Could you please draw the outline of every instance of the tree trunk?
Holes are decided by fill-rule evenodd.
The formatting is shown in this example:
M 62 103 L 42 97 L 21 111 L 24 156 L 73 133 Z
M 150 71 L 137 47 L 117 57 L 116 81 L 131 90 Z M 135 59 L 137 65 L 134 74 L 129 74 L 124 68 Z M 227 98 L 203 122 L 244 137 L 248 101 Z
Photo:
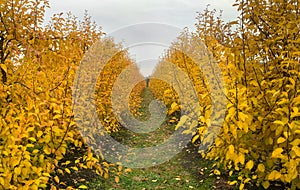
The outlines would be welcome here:
M 4 37 L 2 36 L 0 36 L 0 61 L 1 61 L 0 63 L 3 64 L 4 64 Z M 1 67 L 0 70 L 1 68 L 2 82 L 4 85 L 7 81 L 7 75 L 4 69 Z

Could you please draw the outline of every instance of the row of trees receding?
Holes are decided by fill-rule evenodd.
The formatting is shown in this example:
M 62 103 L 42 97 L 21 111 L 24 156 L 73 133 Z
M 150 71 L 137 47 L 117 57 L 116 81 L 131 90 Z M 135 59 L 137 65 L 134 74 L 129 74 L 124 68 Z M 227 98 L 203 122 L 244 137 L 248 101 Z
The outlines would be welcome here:
M 219 14 L 214 10 L 207 9 L 197 15 L 196 32 L 185 31 L 171 47 L 164 57 L 154 74 L 159 73 L 159 68 L 163 66 L 165 61 L 173 63 L 187 73 L 194 84 L 201 104 L 198 129 L 192 141 L 200 139 L 204 142 L 213 140 L 205 133 L 219 127 L 210 120 L 211 106 L 220 106 L 213 101 L 216 97 L 209 97 L 212 86 L 208 83 L 207 76 L 203 75 L 206 71 L 199 71 L 195 67 L 198 60 L 193 60 L 194 51 L 202 52 L 201 46 L 195 46 L 195 41 L 202 40 L 212 54 L 214 59 L 221 70 L 226 88 L 222 90 L 226 97 L 226 114 L 220 130 L 212 146 L 203 156 L 208 159 L 217 160 L 216 169 L 220 169 L 232 178 L 231 185 L 239 185 L 241 190 L 246 186 L 261 185 L 265 188 L 269 188 L 272 184 L 279 183 L 285 184 L 292 189 L 300 188 L 300 180 L 299 176 L 300 166 L 300 115 L 299 111 L 300 99 L 299 83 L 300 79 L 299 54 L 300 50 L 299 41 L 300 26 L 299 11 L 299 1 L 270 0 L 272 1 L 237 0 L 235 6 L 239 12 L 237 20 L 228 23 L 224 22 Z M 180 98 L 175 96 L 176 92 L 169 86 L 158 80 L 151 80 L 150 85 L 155 95 L 169 105 L 172 113 L 180 110 Z M 192 124 L 179 122 L 183 126 Z M 174 71 L 169 67 L 170 76 Z M 210 77 L 219 78 L 212 73 Z M 212 58 L 206 64 L 213 62 Z
M 260 185 L 267 189 L 276 182 L 286 184 L 293 189 L 300 188 L 300 123 L 299 118 L 300 92 L 298 88 L 300 80 L 299 60 L 300 52 L 300 33 L 299 2 L 295 0 L 288 1 L 282 0 L 237 0 L 235 5 L 240 13 L 236 22 L 225 23 L 215 11 L 206 10 L 198 15 L 195 33 L 184 31 L 163 58 L 160 67 L 165 62 L 171 62 L 184 71 L 193 83 L 200 101 L 199 116 L 198 121 L 189 123 L 179 122 L 178 127 L 187 126 L 192 134 L 194 128 L 198 129 L 192 141 L 199 139 L 203 142 L 210 142 L 213 138 L 205 132 L 220 128 L 212 145 L 203 156 L 208 159 L 216 160 L 216 168 L 232 177 L 231 185 L 238 185 L 242 190 L 245 186 Z M 47 184 L 52 188 L 65 188 L 69 186 L 77 187 L 75 182 L 68 184 L 62 181 L 64 175 L 73 174 L 82 169 L 91 169 L 105 178 L 109 177 L 109 171 L 120 172 L 121 168 L 116 168 L 105 162 L 88 148 L 76 128 L 72 107 L 72 87 L 76 71 L 83 56 L 95 41 L 103 37 L 103 33 L 87 14 L 81 22 L 70 14 L 55 14 L 47 25 L 43 26 L 45 9 L 49 7 L 48 1 L 26 0 L 22 1 L 12 0 L 5 0 L 0 2 L 0 80 L 0 189 L 31 189 L 46 188 Z M 98 114 L 108 132 L 116 131 L 121 127 L 113 114 L 111 103 L 106 100 L 111 96 L 113 83 L 122 69 L 133 63 L 129 58 L 128 53 L 114 43 L 112 39 L 108 39 L 113 48 L 120 50 L 100 75 L 97 85 L 100 91 L 96 91 Z M 207 76 L 197 65 L 192 58 L 203 51 L 196 46 L 199 40 L 203 41 L 221 70 L 225 87 L 220 95 L 225 95 L 226 102 L 210 96 L 211 84 L 217 84 L 221 81 L 213 81 L 214 75 Z M 149 86 L 157 97 L 162 99 L 169 107 L 168 114 L 174 114 L 182 109 L 180 99 L 170 84 L 151 79 Z M 222 119 L 222 126 L 215 126 L 215 121 L 210 120 L 212 102 L 215 106 L 226 107 L 224 118 L 221 112 L 213 115 Z M 139 94 L 146 84 L 142 84 L 131 93 L 132 113 L 137 110 L 141 101 Z M 65 157 L 71 152 L 82 152 L 80 157 Z M 171 75 L 174 68 L 169 68 Z
M 70 13 L 62 13 L 53 15 L 48 23 L 44 24 L 45 9 L 49 7 L 49 2 L 45 0 L 26 0 L 22 1 L 14 0 L 5 0 L 0 2 L 0 110 L 0 189 L 35 189 L 48 187 L 52 189 L 61 188 L 87 188 L 81 184 L 88 180 L 91 172 L 107 178 L 112 171 L 121 172 L 121 167 L 117 168 L 112 164 L 106 163 L 99 155 L 95 155 L 86 145 L 77 128 L 72 107 L 72 95 L 74 78 L 81 60 L 93 43 L 105 37 L 102 31 L 91 19 L 87 12 L 81 21 Z M 113 81 L 116 80 L 119 70 L 133 63 L 128 54 L 120 45 L 116 45 L 112 39 L 107 39 L 113 48 L 119 51 L 110 61 L 105 69 L 99 74 L 100 78 L 97 85 L 97 89 L 106 89 L 105 93 L 96 91 L 96 99 L 100 105 L 97 110 L 101 121 L 108 132 L 118 130 L 118 126 L 111 111 L 111 105 L 105 98 L 111 94 Z M 140 99 L 138 95 L 139 89 L 131 94 L 137 102 L 131 101 L 132 111 L 137 110 Z M 68 174 L 74 178 L 69 180 Z M 79 174 L 85 171 L 84 175 Z

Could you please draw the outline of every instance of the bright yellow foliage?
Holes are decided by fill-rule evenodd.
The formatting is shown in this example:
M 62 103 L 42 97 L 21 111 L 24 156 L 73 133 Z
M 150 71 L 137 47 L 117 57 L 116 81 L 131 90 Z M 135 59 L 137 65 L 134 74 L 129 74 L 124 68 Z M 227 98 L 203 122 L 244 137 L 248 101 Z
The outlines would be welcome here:
M 184 31 L 174 44 L 182 44 L 185 52 L 202 51 L 193 44 L 195 40 L 201 39 L 212 53 L 222 72 L 226 87 L 225 92 L 227 101 L 226 106 L 226 115 L 220 132 L 215 140 L 215 143 L 204 156 L 208 159 L 217 160 L 217 167 L 223 166 L 226 172 L 238 172 L 240 180 L 239 185 L 242 190 L 246 183 L 255 183 L 267 188 L 272 184 L 268 181 L 278 181 L 291 184 L 291 189 L 300 188 L 300 180 L 298 172 L 300 168 L 300 121 L 299 107 L 300 103 L 300 92 L 298 88 L 300 81 L 300 66 L 299 59 L 300 45 L 299 27 L 300 19 L 299 15 L 300 9 L 299 2 L 295 0 L 289 1 L 277 0 L 261 1 L 247 0 L 236 0 L 236 7 L 241 13 L 236 21 L 225 23 L 214 11 L 206 10 L 198 15 L 196 26 L 197 30 L 194 34 Z M 193 143 L 198 138 L 205 142 L 210 135 L 205 136 L 204 127 L 214 127 L 209 125 L 214 122 L 209 120 L 211 102 L 209 97 L 210 87 L 206 81 L 207 79 L 189 58 L 188 55 L 184 55 L 179 47 L 174 45 L 166 53 L 156 71 L 157 72 L 165 60 L 184 70 L 193 82 L 200 101 L 200 115 L 198 129 L 199 135 L 193 137 Z M 172 88 L 174 84 L 167 84 L 154 80 L 150 86 L 157 97 L 163 100 L 171 108 L 174 102 L 179 105 L 181 99 Z
M 5 0 L 0 3 L 1 20 L 0 29 L 0 155 L 0 189 L 44 189 L 47 185 L 56 190 L 55 183 L 63 185 L 58 176 L 65 175 L 71 175 L 79 169 L 86 168 L 93 169 L 100 175 L 106 177 L 109 169 L 112 165 L 105 166 L 101 164 L 102 160 L 87 148 L 80 134 L 76 129 L 72 107 L 72 85 L 76 71 L 84 54 L 94 42 L 104 35 L 85 13 L 84 20 L 80 21 L 70 14 L 55 14 L 47 25 L 43 27 L 45 9 L 49 7 L 48 0 L 37 1 L 33 0 L 18 1 L 14 0 Z M 120 53 L 111 64 L 115 66 L 105 70 L 107 76 L 116 77 L 113 68 L 119 68 L 132 63 L 126 52 L 120 49 Z M 67 153 L 74 151 L 82 152 L 81 157 L 72 162 L 68 160 L 61 163 Z M 136 98 L 131 104 L 132 111 L 136 113 L 140 98 Z M 137 97 L 144 84 L 140 84 L 130 96 Z M 99 115 L 105 116 L 103 120 L 113 117 L 109 111 Z M 117 130 L 113 125 L 108 130 Z M 106 104 L 98 109 L 105 109 Z M 83 184 L 80 188 L 86 188 Z M 105 92 L 109 94 L 110 90 Z

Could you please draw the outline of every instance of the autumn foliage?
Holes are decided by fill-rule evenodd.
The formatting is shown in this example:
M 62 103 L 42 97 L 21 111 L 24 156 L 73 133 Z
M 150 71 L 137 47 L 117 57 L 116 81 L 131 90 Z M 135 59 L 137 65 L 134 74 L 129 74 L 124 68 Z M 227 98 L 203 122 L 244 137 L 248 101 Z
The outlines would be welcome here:
M 300 168 L 300 133 L 299 112 L 300 96 L 298 87 L 299 81 L 299 1 L 268 1 L 246 1 L 238 0 L 235 5 L 240 13 L 237 20 L 226 24 L 215 11 L 207 9 L 198 15 L 196 26 L 197 30 L 193 33 L 185 32 L 175 42 L 181 44 L 186 48 L 178 50 L 190 52 L 185 49 L 196 48 L 191 43 L 198 39 L 202 40 L 210 51 L 222 72 L 225 85 L 224 93 L 227 101 L 225 118 L 220 131 L 211 148 L 202 155 L 207 159 L 216 160 L 216 169 L 220 169 L 232 177 L 231 185 L 239 185 L 240 190 L 250 186 L 261 185 L 266 189 L 277 182 L 288 185 L 292 189 L 300 188 L 299 172 Z M 193 63 L 176 51 L 173 45 L 163 59 L 167 59 L 180 68 L 187 63 L 183 68 L 193 80 L 200 100 L 202 92 L 209 91 L 209 86 L 198 70 L 194 69 L 189 70 Z M 204 141 L 203 136 L 207 127 L 212 127 L 209 114 L 205 114 L 205 107 L 210 108 L 211 104 L 208 99 L 202 99 L 202 106 L 197 135 L 195 134 L 193 141 L 198 138 Z M 175 93 L 164 84 L 154 81 L 152 87 L 156 92 L 155 88 L 164 89 L 164 93 L 155 93 L 162 99 L 167 99 L 169 93 Z M 178 103 L 178 98 L 172 101 Z M 171 108 L 174 103 L 170 102 Z
M 65 14 L 61 13 L 53 15 L 49 23 L 43 26 L 45 9 L 49 7 L 48 1 L 38 1 L 28 0 L 24 1 L 6 0 L 0 2 L 0 66 L 1 70 L 0 97 L 0 189 L 34 189 L 50 187 L 51 189 L 64 188 L 68 186 L 60 177 L 75 174 L 80 170 L 87 169 L 107 178 L 110 165 L 94 154 L 85 144 L 80 134 L 76 129 L 72 107 L 72 87 L 76 71 L 84 54 L 94 42 L 104 36 L 100 29 L 86 13 L 82 22 L 69 13 Z M 114 67 L 104 70 L 109 73 L 105 75 L 106 86 L 110 85 L 109 80 L 117 76 L 118 71 L 112 69 L 121 68 L 132 63 L 125 50 L 120 50 L 120 54 L 110 62 Z M 99 107 L 99 115 L 106 115 L 100 119 L 105 122 L 111 113 L 107 110 L 104 103 L 104 107 Z M 111 125 L 107 130 L 118 130 L 115 126 Z M 106 93 L 110 93 L 111 89 L 107 87 Z M 80 154 L 74 157 L 71 152 Z M 70 153 L 72 157 L 64 157 Z M 86 188 L 83 184 L 80 188 Z M 71 189 L 76 187 L 67 187 Z
M 299 13 L 300 9 L 298 1 L 270 0 L 236 0 L 235 6 L 239 12 L 238 20 L 226 23 L 216 11 L 207 9 L 198 14 L 195 33 L 184 30 L 161 59 L 152 77 L 167 75 L 172 83 L 157 79 L 151 79 L 149 86 L 155 97 L 162 100 L 168 108 L 168 114 L 172 116 L 172 122 L 177 122 L 176 128 L 186 127 L 185 132 L 193 134 L 192 143 L 201 141 L 204 145 L 212 143 L 211 147 L 201 153 L 205 159 L 215 160 L 215 174 L 225 173 L 231 180 L 229 184 L 243 189 L 253 186 L 262 186 L 266 189 L 277 183 L 286 185 L 291 189 L 300 188 L 300 92 L 298 88 L 300 81 L 299 59 L 300 51 L 299 27 L 300 23 Z M 134 64 L 126 50 L 105 35 L 86 13 L 81 22 L 70 13 L 55 14 L 47 25 L 43 25 L 45 9 L 49 7 L 48 0 L 1 0 L 0 5 L 0 148 L 0 189 L 88 188 L 84 185 L 70 186 L 61 180 L 61 176 L 74 174 L 83 169 L 88 169 L 108 179 L 111 170 L 121 171 L 122 167 L 117 168 L 112 164 L 106 163 L 101 155 L 95 155 L 79 132 L 72 108 L 73 85 L 81 60 L 96 41 L 100 40 L 100 46 L 109 44 L 116 53 L 107 63 L 97 79 L 95 95 L 98 116 L 107 133 L 118 131 L 122 126 L 115 115 L 110 99 L 113 91 L 114 83 L 125 68 Z M 194 86 L 199 105 L 189 104 L 195 110 L 187 112 L 183 104 L 189 96 L 185 96 L 183 101 L 174 87 L 178 83 L 182 85 L 187 82 L 174 74 L 174 66 L 183 71 Z M 133 115 L 138 115 L 141 101 L 140 94 L 146 84 L 142 80 L 130 93 L 129 109 Z M 208 75 L 210 64 L 216 64 L 221 71 L 224 88 L 221 93 L 212 96 L 213 86 L 219 85 L 222 81 L 216 81 L 214 73 Z M 203 51 L 203 46 L 198 46 L 200 40 L 211 53 L 202 61 L 192 60 Z M 135 73 L 132 78 L 142 79 L 135 65 Z M 196 120 L 185 122 L 196 114 L 200 117 Z M 81 154 L 71 158 L 65 156 L 75 152 Z M 213 107 L 220 111 L 211 116 Z M 182 88 L 181 93 L 191 93 Z M 172 67 L 165 63 L 173 63 Z M 208 130 L 213 134 L 205 134 Z

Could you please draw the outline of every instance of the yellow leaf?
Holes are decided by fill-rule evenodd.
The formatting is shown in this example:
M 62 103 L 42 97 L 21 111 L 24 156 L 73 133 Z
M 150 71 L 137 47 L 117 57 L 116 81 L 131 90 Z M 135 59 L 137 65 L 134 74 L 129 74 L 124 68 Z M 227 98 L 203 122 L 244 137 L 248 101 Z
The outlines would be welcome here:
M 285 123 L 283 121 L 277 120 L 273 122 L 274 124 L 285 125 Z
M 285 126 L 280 126 L 282 125 L 278 126 L 277 125 L 275 135 L 278 136 L 282 134 L 284 127 Z
M 110 178 L 109 177 L 108 173 L 104 173 L 104 178 L 106 179 Z
M 244 183 L 241 183 L 239 187 L 239 190 L 243 190 L 244 188 Z
M 236 184 L 238 182 L 236 180 L 234 181 L 229 182 L 229 186 L 230 184 L 231 186 Z
M 35 147 L 34 146 L 33 144 L 27 144 L 26 147 L 31 148 Z
M 65 171 L 69 174 L 72 172 L 67 168 L 65 168 Z
M 60 114 L 58 114 L 54 116 L 53 119 L 58 119 L 62 117 Z
M 200 138 L 200 136 L 198 134 L 196 135 L 192 138 L 192 143 L 195 143 L 196 140 Z
M 47 146 L 44 146 L 43 149 L 44 153 L 48 155 L 51 154 L 51 148 Z
M 239 162 L 243 165 L 244 165 L 245 161 L 245 155 L 243 153 L 239 153 L 239 154 L 238 158 L 237 158 Z
M 15 167 L 14 172 L 16 175 L 20 175 L 21 173 L 21 167 Z
M 220 175 L 221 174 L 220 171 L 215 169 L 214 172 L 215 175 Z
M 55 176 L 54 179 L 55 182 L 58 183 L 60 182 L 58 181 L 60 181 L 58 176 Z
M 188 116 L 184 115 L 180 118 L 180 120 L 176 126 L 175 129 L 176 130 L 184 124 L 188 118 Z
M 262 172 L 262 174 L 265 170 L 265 166 L 264 165 L 260 163 L 259 165 L 258 163 L 257 171 Z
M 282 148 L 276 148 L 272 153 L 271 157 L 274 158 L 281 158 L 282 156 L 282 154 L 280 154 L 284 151 L 283 150 Z
M 295 140 L 290 143 L 290 144 L 294 146 L 298 146 L 300 143 L 300 139 L 295 139 Z
M 84 185 L 81 185 L 77 188 L 82 189 L 88 189 L 88 187 Z
M 262 184 L 262 186 L 266 189 L 268 189 L 270 185 L 269 181 L 264 181 Z
M 290 159 L 290 161 L 285 164 L 285 167 L 288 169 L 287 174 L 286 176 L 285 174 L 285 181 L 289 183 L 296 178 L 297 178 L 298 174 L 297 165 L 298 165 L 297 161 L 294 160 L 296 159 Z
M 248 178 L 244 180 L 244 182 L 245 184 L 249 182 L 251 179 L 252 178 Z
M 45 143 L 49 143 L 51 140 L 51 138 L 50 134 L 48 134 L 44 136 L 43 139 L 45 142 Z
M 27 138 L 31 141 L 36 142 L 36 139 L 33 137 Z
M 279 144 L 282 143 L 286 141 L 286 139 L 282 137 L 279 137 L 277 140 L 278 145 Z
M 192 129 L 197 126 L 198 126 L 198 122 L 199 121 L 196 120 L 192 121 L 192 122 L 189 128 Z
M 72 167 L 71 167 L 74 171 L 78 171 L 78 168 L 74 166 Z
M 3 177 L 0 177 L 0 183 L 3 187 L 5 183 L 5 182 Z
M 266 144 L 271 145 L 273 144 L 273 139 L 270 137 L 266 139 L 265 142 Z
M 253 167 L 254 166 L 254 162 L 251 160 L 247 162 L 245 168 L 249 170 L 251 170 Z
M 119 183 L 120 179 L 119 180 L 119 176 L 115 176 L 115 182 L 118 183 Z
M 292 149 L 299 158 L 300 156 L 300 147 L 298 146 L 293 146 Z
M 127 168 L 123 171 L 127 173 L 128 173 L 132 171 L 130 168 Z
M 49 177 L 52 176 L 48 173 L 44 172 L 43 174 L 42 172 L 43 176 Z
M 229 145 L 228 150 L 226 154 L 226 159 L 228 160 L 233 158 L 234 156 L 235 158 L 234 147 L 233 145 Z
M 37 136 L 37 137 L 41 137 L 43 134 L 43 132 L 42 131 L 38 131 Z
M 34 131 L 35 127 L 31 127 L 27 128 L 26 132 L 29 132 Z
M 119 165 L 118 167 L 118 171 L 122 171 L 122 165 Z
M 231 155 L 235 154 L 234 153 L 234 146 L 233 145 L 229 145 L 228 149 L 228 153 Z
M 273 170 L 267 177 L 267 179 L 273 181 L 279 179 L 281 177 L 281 173 L 276 170 Z
M 63 170 L 59 169 L 56 170 L 61 174 L 64 174 Z
M 72 162 L 68 160 L 69 161 L 67 161 L 61 165 L 68 165 Z
M 180 109 L 179 105 L 175 102 L 174 101 L 171 105 L 171 107 L 168 113 L 170 115 L 175 112 L 179 110 L 180 110 Z

